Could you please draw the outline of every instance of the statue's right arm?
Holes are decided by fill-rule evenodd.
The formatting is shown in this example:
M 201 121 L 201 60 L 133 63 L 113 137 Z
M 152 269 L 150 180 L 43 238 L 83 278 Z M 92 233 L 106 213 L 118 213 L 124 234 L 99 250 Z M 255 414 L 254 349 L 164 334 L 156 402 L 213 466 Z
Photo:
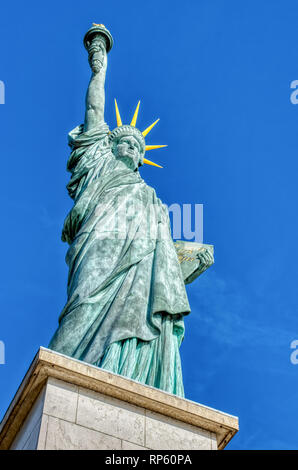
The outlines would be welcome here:
M 107 64 L 107 54 L 105 48 L 103 47 L 89 55 L 89 61 L 92 71 L 92 75 L 89 84 L 86 96 L 86 106 L 84 126 L 84 131 L 88 131 L 104 122 L 105 91 L 104 89 Z

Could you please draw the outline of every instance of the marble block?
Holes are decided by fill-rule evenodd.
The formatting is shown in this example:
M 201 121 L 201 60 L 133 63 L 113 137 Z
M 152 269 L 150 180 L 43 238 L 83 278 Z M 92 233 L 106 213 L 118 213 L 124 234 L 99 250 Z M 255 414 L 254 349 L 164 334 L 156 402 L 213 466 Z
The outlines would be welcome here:
M 40 348 L 7 411 L 0 425 L 0 450 L 27 450 L 78 450 L 208 450 L 223 449 L 238 430 L 238 418 L 230 415 L 145 385 L 44 348 Z

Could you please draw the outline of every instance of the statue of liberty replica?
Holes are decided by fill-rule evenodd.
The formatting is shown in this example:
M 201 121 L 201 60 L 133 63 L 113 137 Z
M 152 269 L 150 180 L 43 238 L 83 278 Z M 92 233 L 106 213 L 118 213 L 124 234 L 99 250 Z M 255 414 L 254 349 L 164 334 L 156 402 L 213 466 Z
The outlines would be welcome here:
M 66 260 L 69 267 L 67 295 L 68 300 L 59 318 L 59 326 L 49 345 L 50 349 L 146 384 L 183 397 L 184 393 L 179 349 L 184 335 L 184 317 L 191 311 L 184 284 L 196 277 L 214 261 L 210 251 L 203 251 L 185 261 L 193 275 L 187 277 L 180 263 L 177 248 L 172 239 L 168 211 L 156 194 L 155 190 L 146 184 L 140 175 L 139 168 L 144 164 L 159 166 L 145 158 L 145 152 L 163 146 L 146 144 L 145 139 L 157 121 L 142 131 L 137 128 L 138 104 L 130 124 L 123 124 L 118 107 L 115 100 L 117 127 L 111 131 L 104 120 L 105 96 L 104 88 L 107 65 L 107 55 L 113 44 L 111 33 L 102 25 L 94 25 L 85 35 L 84 41 L 92 73 L 86 96 L 85 122 L 69 132 L 69 144 L 72 150 L 66 167 L 71 174 L 67 189 L 74 202 L 73 207 L 65 220 L 61 239 L 69 244 Z

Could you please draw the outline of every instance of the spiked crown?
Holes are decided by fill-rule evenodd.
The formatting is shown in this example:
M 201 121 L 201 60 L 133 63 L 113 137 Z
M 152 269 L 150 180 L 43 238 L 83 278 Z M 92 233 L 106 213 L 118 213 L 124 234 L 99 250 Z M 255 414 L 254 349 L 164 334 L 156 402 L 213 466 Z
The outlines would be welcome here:
M 117 103 L 115 98 L 115 108 L 116 114 L 117 126 L 109 135 L 109 139 L 111 143 L 115 138 L 119 138 L 125 135 L 132 135 L 137 139 L 140 144 L 143 155 L 144 155 L 146 151 L 160 148 L 168 146 L 166 145 L 146 145 L 145 138 L 151 130 L 157 123 L 160 120 L 158 119 L 154 122 L 142 132 L 135 127 L 139 111 L 140 101 L 138 103 L 133 117 L 130 125 L 123 125 Z M 147 164 L 162 168 L 161 166 L 145 158 L 142 160 Z

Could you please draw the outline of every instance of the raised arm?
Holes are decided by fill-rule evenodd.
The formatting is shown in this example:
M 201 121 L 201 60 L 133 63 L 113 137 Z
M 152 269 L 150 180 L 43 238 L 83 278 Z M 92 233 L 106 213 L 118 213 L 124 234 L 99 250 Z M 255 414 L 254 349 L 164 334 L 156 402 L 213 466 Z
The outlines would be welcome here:
M 86 96 L 86 108 L 84 126 L 84 130 L 87 131 L 97 126 L 104 121 L 105 92 L 104 89 L 105 80 L 107 65 L 107 44 L 105 38 L 99 34 L 92 35 L 91 41 L 87 43 L 88 57 L 89 64 L 92 71 L 92 75 L 89 84 Z

